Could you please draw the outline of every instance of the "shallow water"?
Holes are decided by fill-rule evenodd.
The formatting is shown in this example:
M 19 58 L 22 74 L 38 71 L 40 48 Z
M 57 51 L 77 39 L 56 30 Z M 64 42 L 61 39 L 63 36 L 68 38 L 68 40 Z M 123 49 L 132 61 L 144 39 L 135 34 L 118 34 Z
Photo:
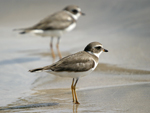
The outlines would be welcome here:
M 64 0 L 63 2 L 54 0 L 50 1 L 45 0 L 31 1 L 28 0 L 24 1 L 12 0 L 14 1 L 2 0 L 0 2 L 1 15 L 0 22 L 0 92 L 0 112 L 55 112 L 53 113 L 62 112 L 67 113 L 88 112 L 123 113 L 121 112 L 134 113 L 149 113 L 150 96 L 149 84 L 150 86 L 150 55 L 149 46 L 150 38 L 149 30 L 150 22 L 149 24 L 150 12 L 149 1 L 138 1 L 135 5 L 135 1 L 130 2 L 129 0 L 123 1 L 119 1 L 115 0 L 114 2 L 102 0 L 97 0 L 93 3 L 89 0 L 85 3 L 80 1 L 72 1 Z M 83 50 L 88 43 L 94 41 L 100 41 L 109 52 L 102 54 L 99 60 L 99 64 L 95 71 L 89 75 L 79 79 L 77 86 L 77 92 L 80 103 L 80 105 L 74 105 L 72 102 L 71 91 L 70 87 L 72 80 L 69 78 L 62 78 L 46 74 L 48 73 L 29 73 L 27 70 L 43 66 L 50 65 L 53 61 L 50 55 L 49 44 L 50 38 L 45 38 L 37 37 L 30 35 L 20 35 L 16 32 L 12 31 L 12 29 L 16 28 L 29 26 L 34 24 L 44 17 L 59 9 L 63 8 L 67 4 L 78 4 L 86 14 L 86 16 L 80 18 L 76 29 L 69 33 L 64 35 L 61 40 L 60 47 L 63 56 L 68 55 Z M 45 11 L 46 8 L 49 11 Z M 57 56 L 56 62 L 58 60 Z

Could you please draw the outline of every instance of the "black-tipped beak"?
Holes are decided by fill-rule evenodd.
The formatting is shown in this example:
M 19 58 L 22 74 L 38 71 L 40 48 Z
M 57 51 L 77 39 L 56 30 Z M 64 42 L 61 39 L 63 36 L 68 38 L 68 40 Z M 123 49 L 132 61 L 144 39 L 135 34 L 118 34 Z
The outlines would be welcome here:
M 108 50 L 107 49 L 103 49 L 103 52 L 108 52 Z
M 85 16 L 85 13 L 81 12 L 81 15 Z

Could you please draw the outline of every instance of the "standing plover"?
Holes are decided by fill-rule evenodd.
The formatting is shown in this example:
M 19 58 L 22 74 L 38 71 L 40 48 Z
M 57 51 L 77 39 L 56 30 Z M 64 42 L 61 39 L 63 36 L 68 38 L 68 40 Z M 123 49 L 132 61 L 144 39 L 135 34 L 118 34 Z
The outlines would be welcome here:
M 61 54 L 59 50 L 59 41 L 61 36 L 66 32 L 68 32 L 72 30 L 76 27 L 76 25 L 78 18 L 82 15 L 86 15 L 80 11 L 82 10 L 77 6 L 73 5 L 70 5 L 66 7 L 61 11 L 57 12 L 45 18 L 35 25 L 31 27 L 27 28 L 17 29 L 14 30 L 23 30 L 19 33 L 22 34 L 29 33 L 33 33 L 33 34 L 45 37 L 51 37 L 50 46 L 53 59 L 55 59 L 55 55 L 53 49 L 53 37 L 57 37 L 57 42 L 56 46 L 59 57 L 60 58 L 62 58 Z
M 91 42 L 93 43 L 89 43 L 85 48 L 84 51 L 78 52 L 74 54 L 67 56 L 59 60 L 58 62 L 54 63 L 51 65 L 40 68 L 32 69 L 34 70 L 28 70 L 31 72 L 42 71 L 47 72 L 51 74 L 57 75 L 63 77 L 69 77 L 73 78 L 71 87 L 72 93 L 73 101 L 75 104 L 79 104 L 76 92 L 76 85 L 80 77 L 82 77 L 89 74 L 90 73 L 97 67 L 100 54 L 103 52 L 108 52 L 108 50 L 104 49 L 102 44 L 98 42 Z M 74 82 L 75 78 L 77 80 Z

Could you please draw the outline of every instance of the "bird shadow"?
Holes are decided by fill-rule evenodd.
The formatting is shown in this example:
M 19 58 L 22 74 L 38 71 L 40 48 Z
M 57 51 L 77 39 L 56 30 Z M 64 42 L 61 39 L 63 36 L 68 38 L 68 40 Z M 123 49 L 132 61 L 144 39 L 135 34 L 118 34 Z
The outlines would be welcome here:
M 54 106 L 60 104 L 58 103 L 39 103 L 35 104 L 23 105 L 11 107 L 5 108 L 1 108 L 0 111 L 2 110 L 6 110 L 17 109 L 25 109 L 30 108 L 43 107 Z

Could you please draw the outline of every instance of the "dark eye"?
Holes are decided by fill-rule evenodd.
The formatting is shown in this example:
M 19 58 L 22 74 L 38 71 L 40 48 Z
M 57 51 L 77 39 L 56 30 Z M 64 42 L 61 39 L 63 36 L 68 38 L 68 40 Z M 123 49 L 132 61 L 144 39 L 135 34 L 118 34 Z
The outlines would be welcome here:
M 78 12 L 78 10 L 75 10 L 75 9 L 71 11 L 75 14 L 79 13 Z
M 94 47 L 98 50 L 102 49 L 101 48 L 101 46 Z

